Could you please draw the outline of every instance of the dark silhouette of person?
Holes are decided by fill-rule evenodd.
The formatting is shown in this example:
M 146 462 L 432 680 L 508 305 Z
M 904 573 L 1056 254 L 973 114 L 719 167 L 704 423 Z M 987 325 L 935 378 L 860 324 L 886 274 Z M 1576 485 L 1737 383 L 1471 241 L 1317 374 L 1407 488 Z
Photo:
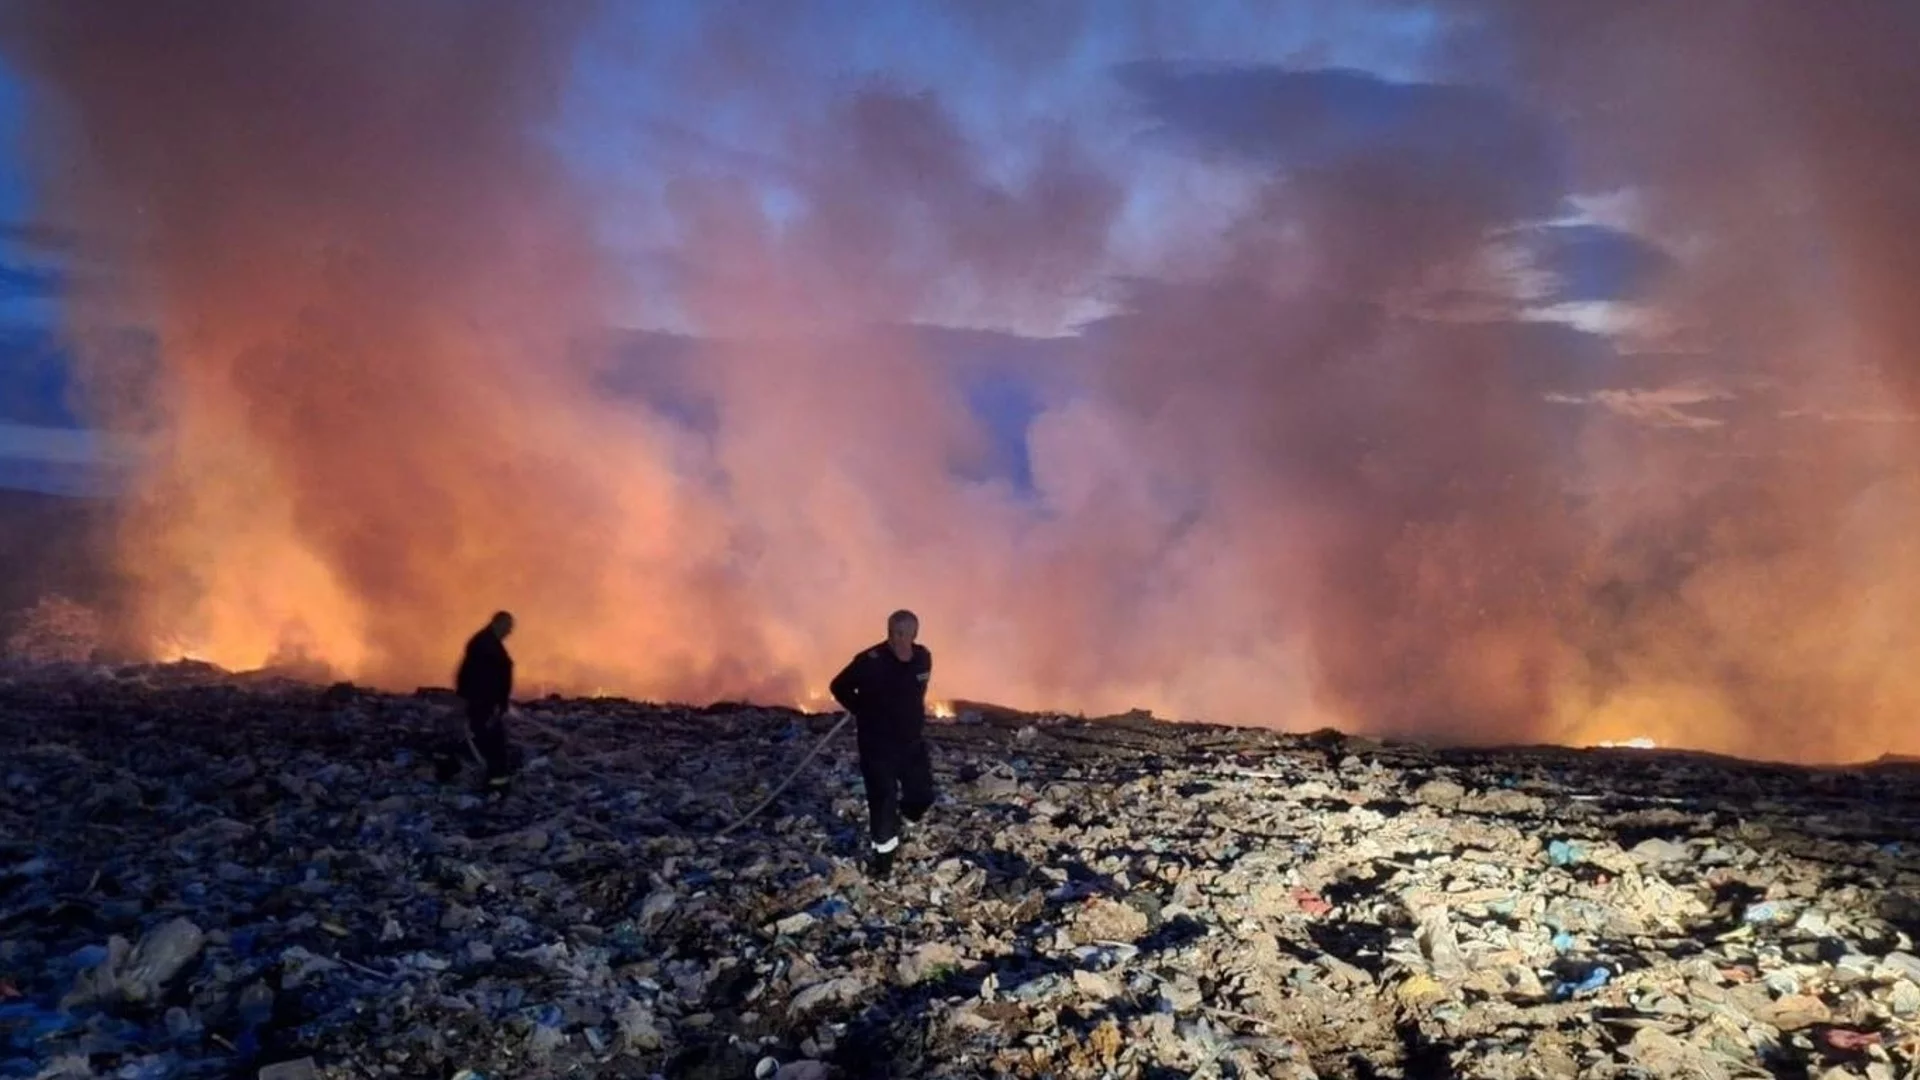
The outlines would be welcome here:
M 497 788 L 505 785 L 511 772 L 510 752 L 504 723 L 513 688 L 513 662 L 505 646 L 505 640 L 514 630 L 514 618 L 509 612 L 501 611 L 494 614 L 488 624 L 468 639 L 455 681 L 456 694 L 464 701 L 472 740 L 485 765 L 488 784 Z
M 916 823 L 934 803 L 935 791 L 924 733 L 926 696 L 932 665 L 930 650 L 916 642 L 920 622 L 911 611 L 900 610 L 888 617 L 886 641 L 858 653 L 832 680 L 829 691 L 839 704 L 855 718 L 860 766 L 869 809 L 871 853 L 869 870 L 876 878 L 889 876 L 900 841 L 901 819 Z

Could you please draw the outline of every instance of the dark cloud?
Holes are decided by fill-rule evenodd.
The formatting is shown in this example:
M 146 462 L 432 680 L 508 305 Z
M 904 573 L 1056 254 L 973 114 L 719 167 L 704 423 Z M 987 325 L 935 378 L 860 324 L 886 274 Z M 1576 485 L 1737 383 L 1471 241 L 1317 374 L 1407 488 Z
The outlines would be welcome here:
M 1401 204 L 1427 218 L 1462 214 L 1475 219 L 1519 219 L 1552 214 L 1564 193 L 1565 178 L 1555 137 L 1545 120 L 1500 91 L 1476 86 L 1391 82 L 1367 73 L 1348 70 L 1299 70 L 1270 66 L 1223 67 L 1144 61 L 1122 66 L 1117 75 L 1170 134 L 1190 141 L 1205 152 L 1328 179 L 1371 184 L 1352 193 L 1386 211 Z
M 1644 296 L 1658 284 L 1659 277 L 1673 268 L 1675 260 L 1654 243 L 1621 230 L 1592 225 L 1543 226 L 1529 237 L 1540 265 L 1560 278 L 1551 300 L 1565 302 L 1627 300 Z

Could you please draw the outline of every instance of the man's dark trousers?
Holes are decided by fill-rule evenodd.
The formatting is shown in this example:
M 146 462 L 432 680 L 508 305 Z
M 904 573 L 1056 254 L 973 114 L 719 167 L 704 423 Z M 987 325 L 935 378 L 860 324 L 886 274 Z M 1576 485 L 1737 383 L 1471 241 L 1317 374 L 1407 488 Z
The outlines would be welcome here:
M 917 822 L 933 804 L 935 798 L 933 777 L 926 744 L 923 739 L 915 739 L 910 745 L 885 751 L 865 745 L 861 747 L 860 764 L 870 815 L 870 835 L 875 853 L 890 854 L 897 845 L 901 820 Z
M 504 723 L 505 706 L 497 704 L 470 701 L 466 707 L 472 741 L 485 762 L 487 779 L 492 780 L 506 777 L 510 771 L 509 749 Z

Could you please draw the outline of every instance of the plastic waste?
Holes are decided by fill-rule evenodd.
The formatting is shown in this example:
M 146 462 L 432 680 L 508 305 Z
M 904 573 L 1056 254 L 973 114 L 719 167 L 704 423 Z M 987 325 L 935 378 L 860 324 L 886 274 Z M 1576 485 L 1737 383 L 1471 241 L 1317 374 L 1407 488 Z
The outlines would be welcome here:
M 1579 978 L 1571 980 L 1560 980 L 1554 984 L 1551 996 L 1554 1001 L 1564 1001 L 1583 994 L 1595 991 L 1605 986 L 1613 976 L 1608 966 L 1594 965 Z
M 1754 773 L 1679 757 L 1605 762 L 1571 752 L 1432 752 L 1333 736 L 1036 717 L 933 731 L 939 807 L 906 835 L 894 880 L 873 882 L 863 870 L 866 805 L 851 741 L 827 748 L 769 811 L 722 840 L 711 835 L 783 775 L 804 722 L 783 711 L 532 702 L 516 737 L 543 743 L 510 794 L 484 800 L 436 773 L 433 701 L 358 692 L 318 711 L 311 691 L 82 682 L 37 690 L 0 679 L 8 790 L 35 794 L 0 804 L 0 1015 L 0 1077 L 247 1077 L 286 1058 L 397 1076 L 670 1075 L 696 1061 L 714 1076 L 785 1075 L 873 1054 L 891 1075 L 937 1075 L 942 1060 L 1022 1079 L 1192 1072 L 1206 1061 L 1241 1075 L 1297 1075 L 1310 1054 L 1260 1019 L 1307 1003 L 1346 1039 L 1341 1057 L 1404 1061 L 1396 1025 L 1410 1019 L 1470 1032 L 1479 1075 L 1578 1075 L 1584 1063 L 1616 1062 L 1648 1075 L 1758 1075 L 1767 1042 L 1909 1068 L 1902 1041 L 1842 1030 L 1881 1018 L 1920 1019 L 1920 959 L 1899 950 L 1913 900 L 1868 810 L 1905 796 L 1878 774 Z M 1602 1001 L 1635 1010 L 1640 1028 L 1590 1022 Z M 84 735 L 105 725 L 117 734 L 110 753 Z M 175 919 L 209 929 L 195 948 Z
M 1558 867 L 1566 867 L 1585 861 L 1587 856 L 1586 847 L 1576 842 L 1555 839 L 1548 844 L 1548 856 L 1551 864 Z

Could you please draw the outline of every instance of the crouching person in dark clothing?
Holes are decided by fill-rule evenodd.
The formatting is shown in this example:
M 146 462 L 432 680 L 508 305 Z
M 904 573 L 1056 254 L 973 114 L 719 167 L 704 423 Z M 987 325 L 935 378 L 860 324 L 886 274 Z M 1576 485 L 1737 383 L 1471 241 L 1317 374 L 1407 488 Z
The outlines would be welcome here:
M 871 871 L 876 878 L 889 875 L 900 840 L 901 819 L 916 823 L 932 805 L 936 795 L 924 735 L 925 703 L 931 670 L 931 651 L 917 643 L 918 619 L 912 612 L 902 610 L 889 617 L 887 641 L 857 654 L 830 683 L 830 694 L 855 718 L 861 770 L 870 813 Z
M 464 701 L 472 740 L 486 767 L 488 784 L 496 788 L 504 786 L 511 771 L 510 753 L 504 724 L 513 686 L 513 662 L 503 643 L 515 628 L 512 615 L 503 611 L 495 614 L 487 625 L 469 639 L 456 676 L 456 692 Z

